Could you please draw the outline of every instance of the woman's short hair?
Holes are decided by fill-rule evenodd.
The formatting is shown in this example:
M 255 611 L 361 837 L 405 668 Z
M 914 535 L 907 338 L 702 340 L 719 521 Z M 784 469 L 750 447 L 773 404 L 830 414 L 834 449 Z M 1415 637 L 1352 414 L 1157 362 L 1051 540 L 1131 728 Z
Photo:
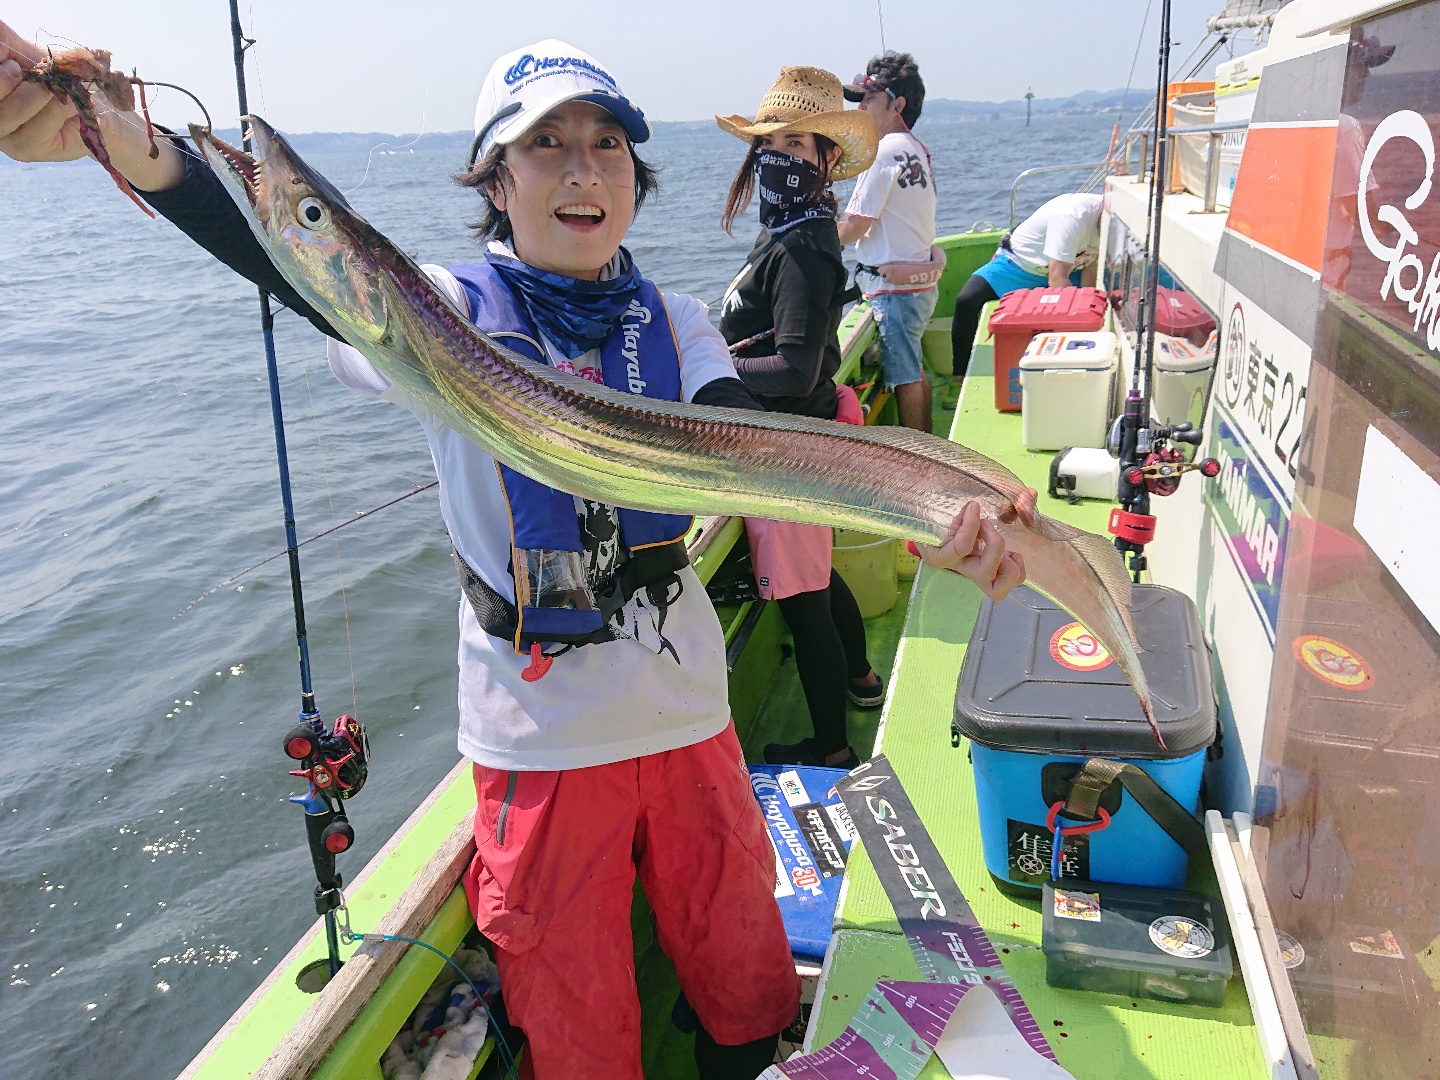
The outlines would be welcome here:
M 468 224 L 481 242 L 493 239 L 508 242 L 514 233 L 507 212 L 497 209 L 489 194 L 490 184 L 505 184 L 508 171 L 505 161 L 506 145 L 497 143 L 467 171 L 454 176 L 453 180 L 459 185 L 479 191 L 483 201 L 482 213 L 479 219 Z M 657 192 L 659 187 L 658 170 L 639 157 L 633 144 L 627 139 L 627 146 L 634 166 L 635 178 L 634 210 L 638 211 L 645 201 Z

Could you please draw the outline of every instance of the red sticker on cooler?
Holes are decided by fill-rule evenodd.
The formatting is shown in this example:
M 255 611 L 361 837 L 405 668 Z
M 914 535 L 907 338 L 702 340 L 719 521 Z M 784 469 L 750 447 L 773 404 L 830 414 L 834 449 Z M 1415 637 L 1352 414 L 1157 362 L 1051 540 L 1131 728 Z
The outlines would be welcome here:
M 1112 658 L 1103 645 L 1080 622 L 1072 622 L 1058 629 L 1050 639 L 1049 652 L 1055 661 L 1066 668 L 1077 671 L 1091 671 L 1100 669 L 1112 663 Z

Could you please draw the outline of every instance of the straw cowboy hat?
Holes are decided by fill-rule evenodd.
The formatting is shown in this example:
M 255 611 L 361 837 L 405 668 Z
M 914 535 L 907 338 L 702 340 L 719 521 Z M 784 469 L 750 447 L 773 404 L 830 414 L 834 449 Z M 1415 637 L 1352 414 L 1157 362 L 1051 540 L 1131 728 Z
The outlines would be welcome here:
M 873 120 L 867 112 L 845 109 L 840 80 L 831 72 L 815 67 L 783 67 L 778 78 L 762 99 L 753 122 L 742 116 L 716 117 L 717 124 L 725 131 L 748 142 L 756 137 L 784 130 L 808 132 L 824 136 L 837 144 L 842 153 L 830 173 L 832 180 L 842 180 L 855 176 L 870 166 L 876 155 L 878 136 Z

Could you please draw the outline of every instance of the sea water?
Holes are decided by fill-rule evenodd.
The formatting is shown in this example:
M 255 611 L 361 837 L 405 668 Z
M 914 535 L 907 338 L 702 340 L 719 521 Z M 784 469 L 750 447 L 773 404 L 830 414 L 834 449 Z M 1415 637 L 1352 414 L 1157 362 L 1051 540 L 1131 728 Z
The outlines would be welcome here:
M 155 1078 L 176 1075 L 313 921 L 313 878 L 281 742 L 299 707 L 294 618 L 283 557 L 216 590 L 217 584 L 283 547 L 282 518 L 256 292 L 163 221 L 148 221 L 91 162 L 22 166 L 0 164 L 0 835 L 0 1076 Z M 340 864 L 352 876 L 455 763 L 458 588 L 433 488 L 302 548 L 306 612 L 318 704 L 326 718 L 354 711 L 370 729 L 371 779 L 350 810 L 358 841 Z M 327 374 L 321 335 L 283 311 L 275 329 L 299 535 L 312 536 L 434 478 L 425 440 L 410 414 L 345 390 Z M 661 169 L 661 195 L 641 211 L 627 241 L 642 270 L 662 286 L 718 301 L 755 237 L 754 210 L 728 238 L 717 224 L 743 145 L 708 125 L 661 125 L 644 155 Z M 1008 220 L 1010 183 L 1023 168 L 1103 158 L 1113 117 L 920 123 L 916 132 L 934 154 L 941 234 Z M 478 257 L 465 225 L 477 215 L 478 196 L 448 183 L 469 142 L 463 134 L 385 153 L 319 151 L 308 155 L 374 224 L 421 261 L 448 264 Z M 1082 172 L 1039 177 L 1021 188 L 1021 214 L 1086 179 Z

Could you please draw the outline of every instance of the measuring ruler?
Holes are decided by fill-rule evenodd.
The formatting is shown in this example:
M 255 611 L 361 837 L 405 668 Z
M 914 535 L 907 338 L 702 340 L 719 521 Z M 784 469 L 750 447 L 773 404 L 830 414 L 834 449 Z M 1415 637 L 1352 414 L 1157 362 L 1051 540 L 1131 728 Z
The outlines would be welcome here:
M 901 928 L 923 977 L 933 983 L 988 985 L 1003 1004 L 1013 1024 L 1035 1051 L 1054 1061 L 1055 1055 L 945 864 L 887 758 L 880 754 L 837 783 L 837 789 L 897 916 Z
M 970 986 L 929 982 L 877 982 L 843 1033 L 824 1048 L 770 1067 L 758 1080 L 839 1080 L 850 1077 L 863 1077 L 869 1080 L 915 1080 L 930 1057 L 949 1019 Z

